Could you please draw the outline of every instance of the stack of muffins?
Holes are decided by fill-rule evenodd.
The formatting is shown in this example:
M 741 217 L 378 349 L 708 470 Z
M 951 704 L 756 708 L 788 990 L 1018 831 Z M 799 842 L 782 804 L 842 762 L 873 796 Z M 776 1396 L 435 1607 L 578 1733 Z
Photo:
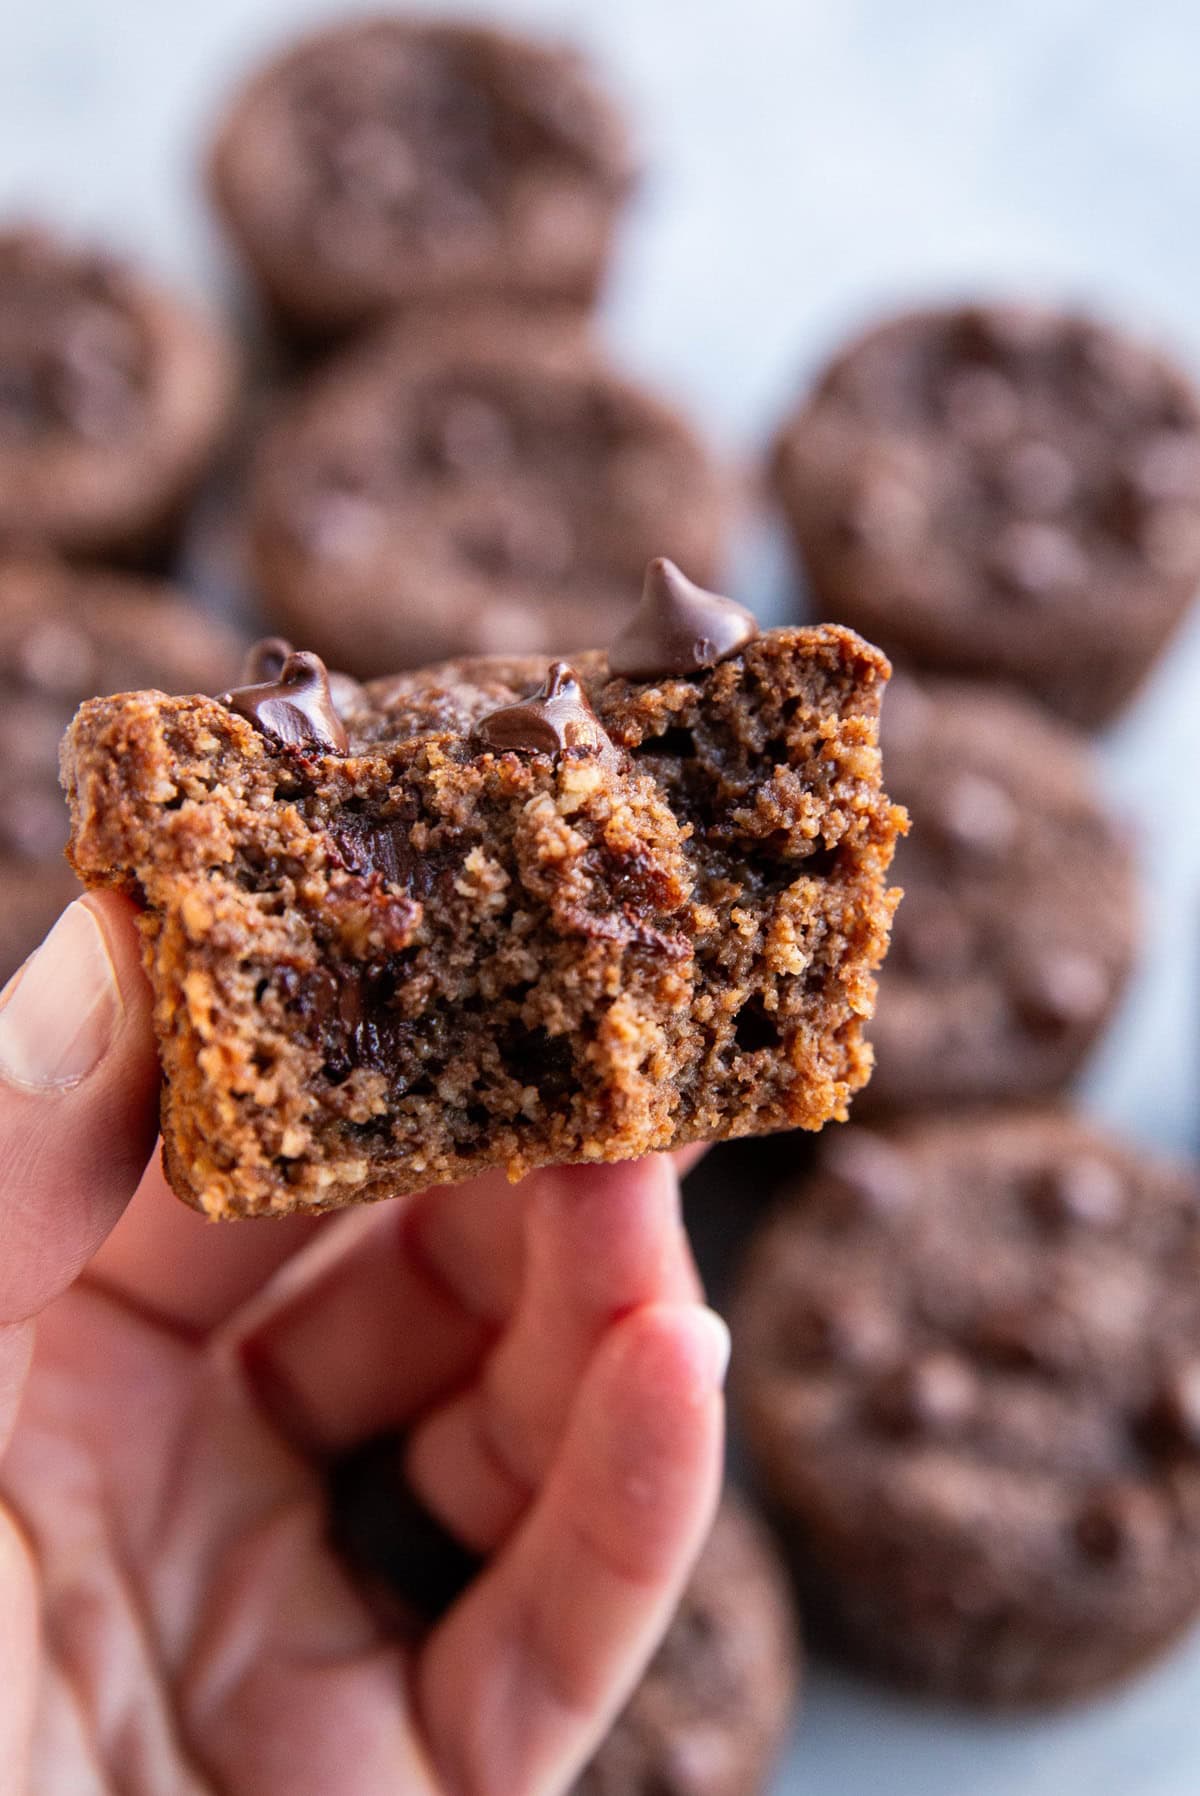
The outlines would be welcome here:
M 1138 947 L 1133 849 L 1099 792 L 1085 733 L 1110 722 L 1145 678 L 1200 584 L 1200 400 L 1163 356 L 1088 318 L 1034 306 L 976 305 L 895 317 L 845 349 L 778 433 L 768 466 L 816 612 L 880 642 L 899 669 L 883 719 L 887 783 L 914 820 L 896 869 L 905 890 L 874 1029 L 878 1069 L 851 1128 L 831 1130 L 816 1159 L 789 1137 L 771 1155 L 778 1200 L 749 1248 L 732 1301 L 737 1401 L 755 1474 L 790 1566 L 732 1491 L 677 1621 L 625 1715 L 578 1787 L 590 1796 L 751 1796 L 764 1787 L 798 1688 L 794 1582 L 813 1630 L 888 1676 L 972 1702 L 1029 1704 L 1088 1693 L 1156 1653 L 1200 1611 L 1200 1178 L 1115 1141 L 1063 1108 L 1064 1094 L 1120 1002 Z M 573 650 L 614 632 L 651 556 L 670 555 L 703 585 L 720 585 L 738 486 L 678 410 L 613 366 L 591 321 L 634 170 L 620 113 L 575 54 L 489 29 L 394 17 L 334 28 L 296 44 L 248 80 L 215 135 L 210 185 L 265 327 L 238 355 L 220 328 L 127 267 L 28 227 L 0 237 L 0 750 L 12 780 L 0 806 L 3 971 L 13 969 L 71 891 L 55 777 L 57 735 L 84 696 L 138 686 L 216 691 L 235 683 L 247 636 L 264 627 L 360 676 L 462 654 Z M 247 576 L 221 608 L 168 591 L 204 490 L 231 493 Z M 761 1149 L 716 1153 L 696 1209 L 761 1176 Z

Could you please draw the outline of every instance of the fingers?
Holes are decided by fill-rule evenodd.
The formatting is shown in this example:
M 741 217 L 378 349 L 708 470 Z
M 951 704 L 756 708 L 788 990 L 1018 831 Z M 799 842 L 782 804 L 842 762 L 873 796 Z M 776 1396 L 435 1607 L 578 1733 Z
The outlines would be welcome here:
M 9 984 L 0 1009 L 0 1320 L 14 1322 L 33 1315 L 70 1283 L 110 1231 L 139 1181 L 156 1137 L 158 1072 L 151 1025 L 151 999 L 141 966 L 132 904 L 113 893 L 85 896 L 69 906 L 44 943 Z
M 497 1174 L 346 1218 L 292 1263 L 242 1328 L 233 1320 L 244 1366 L 260 1400 L 293 1441 L 311 1451 L 336 1453 L 378 1432 L 400 1426 L 470 1376 L 516 1298 L 521 1251 L 521 1190 Z
M 643 1307 L 615 1325 L 592 1357 L 555 1465 L 540 1496 L 509 1544 L 430 1638 L 418 1666 L 416 1701 L 445 1786 L 465 1796 L 545 1796 L 566 1787 L 610 1725 L 665 1628 L 713 1517 L 720 1479 L 723 1408 L 720 1390 L 728 1355 L 728 1334 L 720 1320 L 697 1305 Z
M 27 1545 L 8 1511 L 0 1505 L 0 1616 L 4 1617 L 0 1632 L 0 1796 L 22 1796 L 27 1789 L 28 1763 L 33 1728 L 36 1668 L 38 1661 L 38 1614 L 34 1568 Z
M 481 1379 L 418 1426 L 408 1448 L 407 1471 L 414 1490 L 446 1526 L 477 1551 L 488 1552 L 509 1532 L 552 1460 L 585 1367 L 601 1337 L 618 1316 L 644 1303 L 694 1302 L 700 1292 L 681 1222 L 678 1182 L 667 1159 L 658 1157 L 616 1166 L 580 1166 L 545 1170 L 527 1181 L 524 1276 L 515 1315 L 485 1365 Z
M 326 1225 L 321 1219 L 302 1215 L 257 1220 L 252 1224 L 214 1224 L 176 1198 L 167 1183 L 156 1151 L 127 1209 L 88 1267 L 88 1275 L 175 1328 L 202 1336 L 223 1322 L 265 1284 L 277 1269 Z

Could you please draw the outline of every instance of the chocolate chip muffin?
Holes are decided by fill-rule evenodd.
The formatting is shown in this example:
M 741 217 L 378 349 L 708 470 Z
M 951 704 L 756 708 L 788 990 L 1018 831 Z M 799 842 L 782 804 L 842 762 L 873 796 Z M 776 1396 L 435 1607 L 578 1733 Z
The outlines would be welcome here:
M 586 1771 L 571 1789 L 574 1796 L 762 1796 L 800 1686 L 799 1652 L 786 1575 L 767 1536 L 745 1503 L 728 1492 L 673 1623 L 629 1704 Z
M 875 728 L 887 662 L 860 639 L 836 627 L 757 632 L 749 613 L 657 561 L 648 572 L 642 608 L 608 650 L 549 665 L 543 658 L 460 661 L 363 686 L 329 680 L 318 657 L 269 644 L 252 685 L 213 700 L 142 693 L 83 706 L 64 745 L 64 775 L 73 807 L 72 863 L 86 883 L 138 893 L 163 1057 L 165 1166 L 178 1194 L 216 1216 L 321 1208 L 456 1181 L 500 1164 L 513 1178 L 540 1164 L 625 1159 L 690 1141 L 819 1124 L 844 1110 L 870 1069 L 862 1034 L 895 900 L 885 880 L 902 814 L 883 796 Z
M 215 327 L 122 262 L 59 240 L 43 230 L 0 231 L 0 544 L 51 548 L 73 554 L 136 555 L 157 545 L 195 485 L 232 411 L 234 380 L 232 352 Z
M 617 375 L 577 326 L 487 314 L 441 327 L 392 329 L 321 372 L 267 435 L 258 460 L 252 503 L 253 560 L 265 607 L 281 629 L 337 666 L 364 675 L 457 654 L 575 651 L 616 628 L 633 609 L 644 564 L 654 553 L 668 553 L 705 584 L 717 577 L 728 505 L 726 485 L 688 424 L 662 402 Z
M 616 218 L 632 177 L 623 123 L 579 55 L 487 27 L 391 17 L 335 25 L 298 43 L 258 72 L 240 93 L 221 129 L 212 158 L 212 190 L 233 239 L 275 313 L 294 330 L 308 335 L 337 333 L 415 301 L 442 303 L 499 296 L 524 301 L 590 303 L 602 275 Z
M 738 1394 L 747 1440 L 818 1619 L 855 1657 L 893 1677 L 961 1700 L 1002 1706 L 1077 1699 L 1125 1675 L 1159 1652 L 1200 1613 L 1200 1177 L 1062 1114 L 1015 1112 L 911 1124 L 888 1134 L 839 1129 L 825 1139 L 816 1175 L 789 1192 L 749 1253 L 733 1314 Z
M 77 571 L 46 560 L 0 559 L 0 978 L 7 977 L 39 941 L 63 905 L 80 891 L 63 857 L 69 829 L 68 810 L 58 783 L 58 743 L 76 707 L 85 697 L 154 682 L 172 690 L 220 687 L 238 667 L 241 645 L 165 588 L 132 576 Z
M 821 611 L 864 631 L 904 664 L 1016 682 L 1066 718 L 1088 727 L 1105 723 L 1127 703 L 1162 650 L 1200 583 L 1200 400 L 1186 375 L 1162 354 L 1089 317 L 1032 306 L 978 305 L 926 311 L 889 319 L 839 354 L 777 439 L 773 478 Z
M 881 735 L 891 790 L 909 812 L 913 828 L 896 856 L 896 880 L 904 892 L 872 1031 L 877 1067 L 866 1097 L 873 1109 L 940 1108 L 953 1103 L 1025 1100 L 1058 1092 L 1071 1080 L 1109 1020 L 1127 982 L 1136 949 L 1139 905 L 1135 870 L 1127 835 L 1103 805 L 1083 738 L 1018 695 L 961 683 L 897 679 L 887 695 Z

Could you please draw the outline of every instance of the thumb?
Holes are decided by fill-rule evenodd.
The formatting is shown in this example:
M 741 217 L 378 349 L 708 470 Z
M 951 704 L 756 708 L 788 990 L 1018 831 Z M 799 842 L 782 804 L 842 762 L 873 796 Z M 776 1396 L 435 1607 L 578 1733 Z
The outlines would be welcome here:
M 156 1138 L 158 1076 L 151 1021 L 151 995 L 141 968 L 133 904 L 114 893 L 98 893 L 72 902 L 39 948 L 0 995 L 0 1326 L 29 1318 L 67 1288 L 110 1231 L 136 1187 Z

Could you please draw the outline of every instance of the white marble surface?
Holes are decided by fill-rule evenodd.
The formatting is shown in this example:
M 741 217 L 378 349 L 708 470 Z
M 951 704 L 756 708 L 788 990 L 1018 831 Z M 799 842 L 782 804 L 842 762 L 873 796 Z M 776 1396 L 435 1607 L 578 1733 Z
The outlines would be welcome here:
M 629 362 L 685 397 L 731 456 L 753 452 L 802 375 L 844 329 L 900 296 L 1025 285 L 1085 298 L 1163 334 L 1200 363 L 1200 132 L 1200 8 L 1186 0 L 580 0 L 460 1 L 460 9 L 528 21 L 589 43 L 639 116 L 648 173 L 607 305 L 610 336 Z M 133 249 L 185 283 L 221 295 L 228 277 L 198 189 L 197 163 L 211 115 L 233 76 L 260 47 L 338 7 L 295 0 L 44 0 L 6 9 L 0 57 L 0 208 L 46 212 Z M 983 1724 L 899 1703 L 822 1670 L 814 1674 L 795 1750 L 777 1785 L 790 1796 L 866 1796 L 881 1789 L 938 1796 L 1184 1796 L 1200 1787 L 1200 1643 L 1119 1698 L 1063 1720 Z M 1174 1147 L 1198 1145 L 1200 1072 L 1200 614 L 1147 697 L 1102 747 L 1112 789 L 1123 805 L 1143 807 L 1150 930 L 1143 968 L 1120 1023 L 1087 1077 L 1084 1101 L 1135 1135 Z M 743 544 L 744 594 L 770 615 L 786 590 L 786 566 L 770 531 Z

